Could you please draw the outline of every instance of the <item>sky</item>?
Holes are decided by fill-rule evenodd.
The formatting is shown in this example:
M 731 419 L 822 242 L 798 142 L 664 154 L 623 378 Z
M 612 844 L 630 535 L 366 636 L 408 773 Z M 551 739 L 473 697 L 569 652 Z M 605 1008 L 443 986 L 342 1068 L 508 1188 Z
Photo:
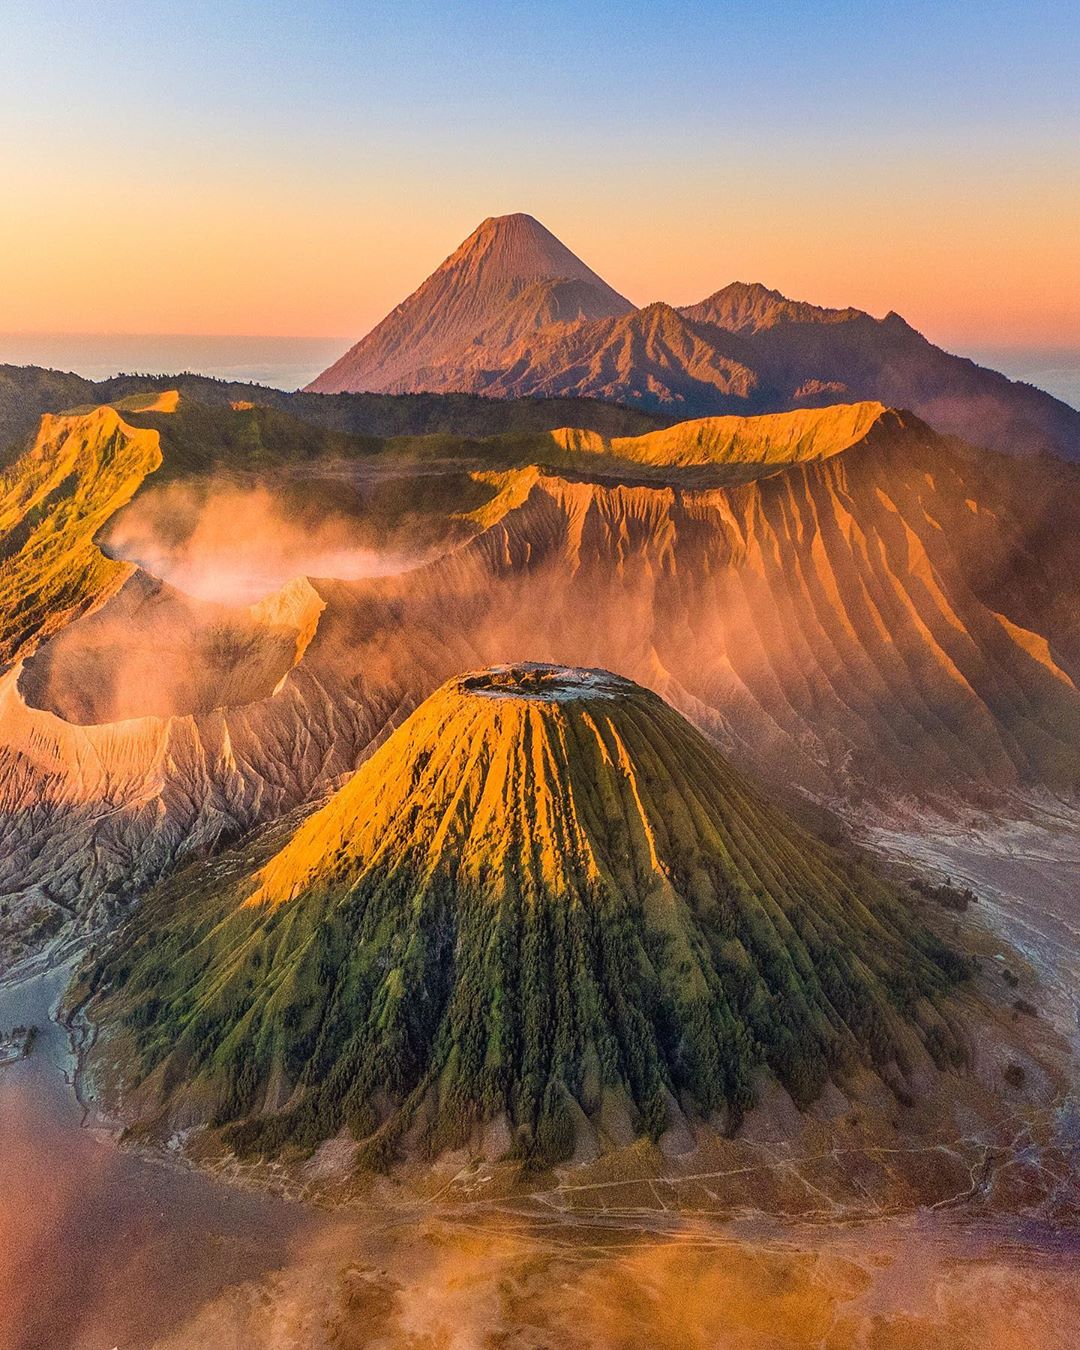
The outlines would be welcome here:
M 847 0 L 679 3 L 536 0 L 509 3 L 186 0 L 184 6 L 146 0 L 5 0 L 0 15 L 0 331 L 359 336 L 416 286 L 488 214 L 531 212 L 632 301 L 694 302 L 732 279 L 761 281 L 799 299 L 901 313 L 934 340 L 953 346 L 1080 344 L 1080 4 Z

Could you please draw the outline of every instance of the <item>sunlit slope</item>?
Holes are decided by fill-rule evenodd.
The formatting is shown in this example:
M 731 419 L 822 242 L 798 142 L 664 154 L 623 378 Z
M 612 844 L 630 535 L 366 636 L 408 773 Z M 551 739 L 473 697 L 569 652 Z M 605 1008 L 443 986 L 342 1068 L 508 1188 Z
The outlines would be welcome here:
M 872 436 L 887 436 L 903 427 L 903 416 L 871 401 L 753 417 L 733 416 L 713 417 L 680 422 L 672 427 L 640 435 L 607 438 L 580 428 L 562 428 L 551 433 L 554 443 L 570 456 L 598 455 L 657 468 L 673 469 L 723 465 L 748 478 L 775 467 L 808 460 L 828 458 Z
M 754 1070 L 766 1065 L 802 1104 L 815 1098 L 829 1075 L 862 1063 L 904 1072 L 920 1042 L 943 1064 L 960 1053 L 955 1034 L 936 1001 L 963 969 L 875 874 L 813 840 L 750 788 L 703 737 L 654 694 L 603 672 L 522 665 L 455 678 L 429 698 L 343 788 L 255 874 L 222 886 L 196 880 L 147 901 L 93 977 L 106 1018 L 121 1017 L 137 1041 L 139 1100 L 148 1114 L 206 1112 L 217 1124 L 244 1121 L 229 1137 L 243 1148 L 315 1143 L 347 1126 L 383 1159 L 402 1144 L 433 1152 L 464 1142 L 485 1122 L 498 1121 L 507 1151 L 539 1162 L 567 1158 L 584 1139 L 602 1140 L 617 1117 L 635 1133 L 659 1135 L 674 1112 L 730 1124 L 751 1102 Z
M 507 475 L 498 496 L 475 515 L 483 533 L 445 559 L 384 588 L 393 621 L 368 602 L 350 620 L 348 592 L 339 592 L 324 634 L 382 668 L 387 650 L 401 650 L 400 671 L 436 682 L 455 665 L 533 657 L 615 668 L 659 690 L 741 756 L 825 791 L 924 790 L 949 786 L 1043 784 L 1072 792 L 1080 780 L 1080 628 L 1075 601 L 1080 500 L 1074 470 L 1046 470 L 1045 476 L 943 440 L 913 418 L 889 413 L 875 421 L 873 433 L 842 452 L 781 467 L 744 484 L 707 491 L 582 481 L 532 469 Z
M 145 477 L 162 463 L 157 431 L 128 426 L 114 409 L 101 407 L 82 414 L 43 417 L 34 445 L 0 477 L 0 665 L 11 661 L 117 590 L 132 570 L 129 564 L 108 560 L 93 543 L 94 533 L 131 498 Z

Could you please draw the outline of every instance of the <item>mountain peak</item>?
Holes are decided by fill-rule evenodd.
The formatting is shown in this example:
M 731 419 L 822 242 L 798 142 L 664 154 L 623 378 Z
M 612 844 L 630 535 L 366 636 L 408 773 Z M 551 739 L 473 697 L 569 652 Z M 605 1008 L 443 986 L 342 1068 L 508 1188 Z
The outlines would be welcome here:
M 530 282 L 538 280 L 587 280 L 603 286 L 602 280 L 535 218 L 524 212 L 485 219 L 444 262 L 436 274 L 453 270 L 475 271 L 475 280 L 486 279 Z
M 617 316 L 634 308 L 537 220 L 524 212 L 485 219 L 419 288 L 338 361 L 308 387 L 310 391 L 326 393 L 359 391 L 398 392 L 439 386 L 439 367 L 462 359 L 496 333 L 500 342 L 521 334 L 521 316 L 509 313 L 523 292 L 540 287 L 560 289 L 556 298 L 533 295 L 528 307 L 539 326 L 556 314 L 562 322 Z
M 783 324 L 830 324 L 868 317 L 856 308 L 832 309 L 790 299 L 777 290 L 771 289 L 758 282 L 735 281 L 718 290 L 697 305 L 686 307 L 680 312 L 687 318 L 735 333 L 750 335 Z

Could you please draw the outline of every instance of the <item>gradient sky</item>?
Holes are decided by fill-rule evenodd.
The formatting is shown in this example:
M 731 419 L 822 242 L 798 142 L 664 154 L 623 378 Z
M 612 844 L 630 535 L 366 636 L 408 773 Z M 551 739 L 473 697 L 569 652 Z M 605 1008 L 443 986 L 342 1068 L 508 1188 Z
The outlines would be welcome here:
M 731 279 L 760 280 L 798 298 L 900 313 L 943 343 L 1080 343 L 1080 4 L 777 0 L 670 4 L 561 0 L 502 3 L 292 3 L 6 0 L 0 11 L 0 330 L 359 335 L 417 284 L 484 216 L 525 209 L 535 215 L 631 300 L 693 302 Z

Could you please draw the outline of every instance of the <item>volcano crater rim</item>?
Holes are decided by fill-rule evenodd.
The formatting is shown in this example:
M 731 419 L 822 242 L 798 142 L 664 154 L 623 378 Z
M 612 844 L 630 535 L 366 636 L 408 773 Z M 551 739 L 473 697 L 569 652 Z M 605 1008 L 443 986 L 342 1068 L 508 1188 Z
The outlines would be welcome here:
M 495 665 L 462 675 L 457 682 L 461 692 L 479 697 L 542 703 L 559 703 L 590 699 L 608 700 L 623 697 L 636 688 L 631 681 L 604 669 L 577 667 L 541 662 L 518 662 L 510 664 Z

